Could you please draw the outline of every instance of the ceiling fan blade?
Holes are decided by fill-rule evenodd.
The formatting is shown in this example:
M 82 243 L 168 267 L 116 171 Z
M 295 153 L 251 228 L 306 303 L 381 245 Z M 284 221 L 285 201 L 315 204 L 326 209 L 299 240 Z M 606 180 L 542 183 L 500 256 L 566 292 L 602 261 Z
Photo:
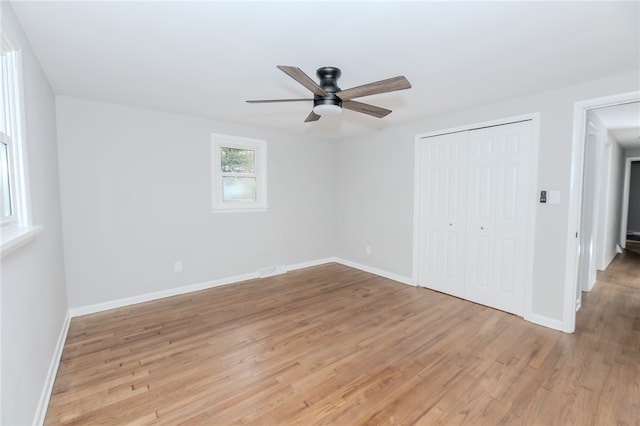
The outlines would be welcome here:
M 399 76 L 355 87 L 334 93 L 343 100 L 349 100 L 354 98 L 389 92 L 411 88 L 411 85 L 407 79 L 403 76 Z
M 342 102 L 342 108 L 370 115 L 378 118 L 382 118 L 386 116 L 393 111 L 372 105 L 351 100 L 347 100 Z
M 318 121 L 321 117 L 322 116 L 315 114 L 312 110 L 310 114 L 309 114 L 305 120 L 305 122 L 307 122 Z
M 248 100 L 245 102 L 250 103 L 265 103 L 286 102 L 291 102 L 310 101 L 314 101 L 312 100 L 314 99 L 311 98 L 307 99 L 283 99 L 263 100 Z
M 327 96 L 327 92 L 323 89 L 312 79 L 303 72 L 300 68 L 291 66 L 277 66 L 277 68 L 284 72 L 292 78 L 308 89 L 315 94 L 319 96 Z

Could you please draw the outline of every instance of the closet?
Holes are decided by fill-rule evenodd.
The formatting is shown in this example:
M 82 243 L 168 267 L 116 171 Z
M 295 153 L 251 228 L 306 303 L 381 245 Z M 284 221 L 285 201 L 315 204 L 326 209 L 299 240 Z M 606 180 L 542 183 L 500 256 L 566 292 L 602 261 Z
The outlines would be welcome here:
M 529 217 L 535 192 L 532 188 L 532 121 L 527 120 L 518 122 L 428 137 L 420 139 L 419 225 L 418 268 L 418 285 L 522 316 L 524 309 L 526 271 L 527 259 L 530 254 L 528 236 Z

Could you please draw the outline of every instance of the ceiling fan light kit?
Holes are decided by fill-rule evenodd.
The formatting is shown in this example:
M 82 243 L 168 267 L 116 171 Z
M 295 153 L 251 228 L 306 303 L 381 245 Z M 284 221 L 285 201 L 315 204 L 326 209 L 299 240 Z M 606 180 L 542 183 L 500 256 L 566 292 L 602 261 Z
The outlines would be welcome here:
M 319 104 L 314 106 L 313 111 L 316 114 L 320 116 L 329 115 L 336 115 L 341 114 L 342 110 L 341 106 L 332 104 Z
M 343 90 L 338 87 L 337 81 L 341 74 L 340 68 L 332 67 L 323 67 L 318 69 L 316 73 L 320 81 L 319 84 L 305 74 L 300 68 L 291 66 L 278 66 L 278 68 L 309 90 L 314 94 L 313 102 L 314 106 L 312 112 L 306 117 L 305 122 L 318 121 L 322 115 L 336 115 L 341 113 L 343 108 L 380 118 L 384 117 L 393 111 L 372 105 L 354 101 L 350 99 L 360 97 L 406 89 L 412 86 L 404 76 L 395 77 Z M 276 99 L 272 100 L 248 100 L 249 103 L 290 102 L 307 101 L 311 99 Z

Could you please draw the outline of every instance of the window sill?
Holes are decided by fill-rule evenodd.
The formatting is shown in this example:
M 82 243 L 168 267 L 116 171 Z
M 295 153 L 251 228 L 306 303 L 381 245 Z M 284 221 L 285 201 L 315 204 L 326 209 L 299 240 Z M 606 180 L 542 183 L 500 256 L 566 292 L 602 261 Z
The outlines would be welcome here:
M 213 214 L 224 213 L 242 213 L 261 212 L 265 212 L 269 209 L 266 207 L 261 207 L 257 208 L 216 208 L 212 209 Z
M 4 257 L 31 242 L 38 233 L 42 231 L 43 227 L 41 226 L 29 226 L 25 227 L 9 226 L 5 229 L 4 227 L 0 231 L 0 257 Z

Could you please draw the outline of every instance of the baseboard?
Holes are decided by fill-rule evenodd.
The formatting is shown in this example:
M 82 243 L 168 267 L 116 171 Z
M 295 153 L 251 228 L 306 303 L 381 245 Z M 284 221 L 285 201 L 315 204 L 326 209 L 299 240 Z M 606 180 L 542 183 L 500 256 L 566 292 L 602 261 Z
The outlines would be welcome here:
M 535 324 L 543 326 L 549 328 L 557 330 L 566 332 L 563 322 L 560 320 L 555 319 L 536 314 L 530 313 L 524 317 L 524 319 Z
M 355 262 L 335 257 L 333 261 L 349 267 L 357 269 L 399 282 L 407 285 L 416 286 L 412 278 L 407 277 L 368 266 L 364 265 Z
M 69 309 L 69 315 L 71 318 L 118 308 L 178 295 L 236 283 L 252 279 L 259 278 L 259 272 L 254 272 L 191 285 L 125 298 L 79 307 Z M 315 260 L 287 265 L 286 270 L 291 271 L 324 264 L 334 262 L 350 267 L 397 281 L 409 285 L 414 285 L 413 279 L 343 259 L 334 257 Z
M 33 424 L 38 426 L 43 425 L 58 369 L 71 320 L 71 316 L 68 312 L 62 326 L 54 352 L 53 352 L 50 365 L 41 394 L 34 418 Z
M 259 278 L 258 272 L 234 276 L 206 282 L 189 285 L 136 296 L 75 308 L 69 310 L 71 317 L 75 317 L 123 307 L 164 298 L 193 292 L 244 281 Z
M 603 271 L 607 269 L 610 265 L 611 263 L 615 258 L 618 253 L 616 249 L 616 252 L 615 250 L 607 261 L 605 261 L 605 265 L 604 266 Z
M 259 278 L 259 272 L 254 272 L 201 283 L 194 284 L 126 298 L 69 309 L 69 313 L 72 318 L 79 316 L 100 312 L 164 298 L 193 292 L 236 283 L 253 279 Z M 335 261 L 333 258 L 326 258 L 286 266 L 286 270 L 289 271 L 324 264 Z
M 335 258 L 329 258 L 320 259 L 312 261 L 298 263 L 296 264 L 288 265 L 287 270 L 290 271 L 307 268 L 310 267 L 317 266 L 329 263 L 336 262 Z

